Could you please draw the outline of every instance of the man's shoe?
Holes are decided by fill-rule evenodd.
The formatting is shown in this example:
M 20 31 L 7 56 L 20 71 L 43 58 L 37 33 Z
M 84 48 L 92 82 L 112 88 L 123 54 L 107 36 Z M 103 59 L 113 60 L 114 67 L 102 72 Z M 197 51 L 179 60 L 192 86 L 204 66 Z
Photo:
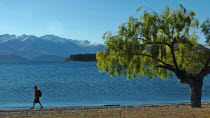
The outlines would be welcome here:
M 42 106 L 39 108 L 42 109 L 44 107 Z
M 34 109 L 32 106 L 30 109 Z

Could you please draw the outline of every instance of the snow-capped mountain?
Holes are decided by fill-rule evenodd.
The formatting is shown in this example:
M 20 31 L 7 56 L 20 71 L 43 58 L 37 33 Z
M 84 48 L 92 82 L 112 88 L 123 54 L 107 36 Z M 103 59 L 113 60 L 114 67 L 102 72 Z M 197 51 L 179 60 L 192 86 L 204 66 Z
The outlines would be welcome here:
M 68 39 L 53 35 L 47 35 L 39 37 L 32 35 L 25 35 L 25 34 L 20 36 L 5 34 L 4 35 L 0 35 L 0 54 L 14 54 L 19 55 L 26 58 L 30 59 L 41 55 L 55 55 L 63 57 L 67 57 L 72 54 L 88 54 L 86 53 L 92 54 L 104 49 L 105 47 L 104 45 L 87 41 L 87 40 L 82 41 L 76 40 Z
M 101 44 L 93 42 L 91 42 L 87 40 L 82 41 L 76 40 L 74 40 L 75 43 L 80 46 L 84 47 L 93 46 L 97 46 L 101 45 Z
M 16 38 L 16 36 L 15 35 L 3 34 L 5 35 L 0 35 L 0 43 L 5 42 L 14 38 Z

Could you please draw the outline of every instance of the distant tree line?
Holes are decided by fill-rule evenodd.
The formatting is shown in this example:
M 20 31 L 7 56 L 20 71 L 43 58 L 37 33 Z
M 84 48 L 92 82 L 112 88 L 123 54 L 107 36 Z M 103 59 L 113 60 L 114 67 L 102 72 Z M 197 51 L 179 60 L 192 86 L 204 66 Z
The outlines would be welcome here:
M 96 58 L 96 54 L 73 54 L 75 55 L 70 55 L 69 58 L 65 59 L 65 61 L 97 61 Z

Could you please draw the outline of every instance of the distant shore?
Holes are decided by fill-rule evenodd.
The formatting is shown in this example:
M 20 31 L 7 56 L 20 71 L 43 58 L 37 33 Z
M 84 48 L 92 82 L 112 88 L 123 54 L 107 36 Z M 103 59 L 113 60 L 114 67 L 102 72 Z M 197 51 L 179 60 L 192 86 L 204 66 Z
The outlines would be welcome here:
M 47 114 L 64 114 L 69 113 L 67 114 L 76 113 L 98 113 L 115 112 L 134 111 L 139 111 L 158 110 L 164 110 L 171 109 L 169 110 L 176 109 L 190 109 L 190 103 L 172 103 L 170 104 L 162 104 L 144 105 L 136 105 L 128 106 L 114 105 L 98 106 L 94 106 L 76 107 L 71 107 L 57 108 L 53 108 L 35 109 L 24 109 L 6 110 L 0 110 L 0 117 L 12 116 L 27 115 Z M 210 108 L 210 102 L 203 102 L 202 104 L 202 108 Z

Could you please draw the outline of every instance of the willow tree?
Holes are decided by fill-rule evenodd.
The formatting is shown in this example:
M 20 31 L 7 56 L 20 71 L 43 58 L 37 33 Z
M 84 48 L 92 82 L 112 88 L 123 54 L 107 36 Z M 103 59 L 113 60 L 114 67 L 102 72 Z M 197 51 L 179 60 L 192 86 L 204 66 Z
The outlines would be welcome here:
M 140 78 L 146 76 L 149 78 L 161 77 L 163 79 L 169 78 L 175 75 L 181 83 L 189 85 L 191 91 L 190 93 L 191 107 L 201 107 L 201 100 L 203 80 L 210 72 L 210 52 L 208 48 L 198 43 L 198 37 L 196 32 L 200 27 L 198 20 L 195 17 L 196 13 L 192 11 L 188 11 L 180 4 L 178 9 L 174 10 L 170 10 L 168 6 L 166 6 L 165 10 L 159 14 L 158 14 L 152 10 L 148 10 L 144 11 L 140 18 L 130 17 L 127 23 L 121 25 L 117 34 L 110 32 L 105 33 L 103 37 L 104 41 L 105 41 L 106 49 L 97 53 L 97 56 L 99 71 L 108 73 L 112 76 L 117 75 L 125 75 L 128 79 L 133 78 Z M 206 42 L 208 45 L 210 37 L 210 23 L 208 19 L 201 25 L 202 31 L 205 35 L 207 39 Z M 136 10 L 139 12 L 140 8 Z

